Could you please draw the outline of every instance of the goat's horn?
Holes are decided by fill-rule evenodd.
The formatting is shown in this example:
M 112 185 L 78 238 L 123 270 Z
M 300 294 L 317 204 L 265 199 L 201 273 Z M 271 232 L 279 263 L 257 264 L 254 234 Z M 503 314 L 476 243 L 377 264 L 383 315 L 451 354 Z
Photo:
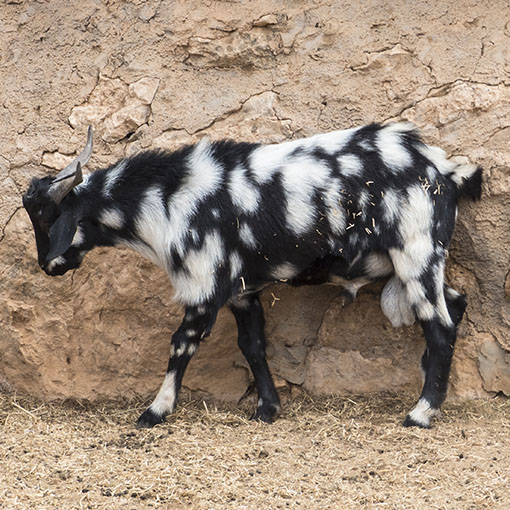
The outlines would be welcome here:
M 68 165 L 61 171 L 57 175 L 54 179 L 48 191 L 50 196 L 55 203 L 60 203 L 67 194 L 76 186 L 81 183 L 83 179 L 82 172 L 82 168 L 88 161 L 92 153 L 93 145 L 93 131 L 91 126 L 89 126 L 86 146 L 78 156 Z

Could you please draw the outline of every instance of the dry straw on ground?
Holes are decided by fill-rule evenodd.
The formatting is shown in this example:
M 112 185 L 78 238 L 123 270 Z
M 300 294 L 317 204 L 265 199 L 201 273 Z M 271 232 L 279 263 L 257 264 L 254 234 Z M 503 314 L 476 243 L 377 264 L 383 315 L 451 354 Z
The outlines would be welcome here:
M 433 430 L 403 429 L 399 423 L 412 402 L 411 395 L 402 398 L 389 395 L 313 400 L 304 396 L 286 404 L 282 416 L 271 426 L 246 420 L 247 408 L 229 408 L 195 400 L 184 401 L 169 422 L 150 430 L 135 431 L 133 424 L 143 405 L 139 402 L 110 403 L 92 406 L 75 402 L 45 403 L 4 395 L 0 397 L 0 508 L 12 509 L 123 508 L 219 509 L 232 508 L 348 508 L 505 509 L 509 507 L 510 447 L 510 401 L 502 399 L 464 403 L 447 403 L 445 411 Z

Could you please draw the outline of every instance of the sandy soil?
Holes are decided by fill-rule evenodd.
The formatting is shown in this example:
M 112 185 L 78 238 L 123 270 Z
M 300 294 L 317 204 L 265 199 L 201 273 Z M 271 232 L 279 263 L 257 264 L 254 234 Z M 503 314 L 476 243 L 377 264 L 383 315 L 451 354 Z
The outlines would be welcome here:
M 235 509 L 252 508 L 347 508 L 507 509 L 510 504 L 510 401 L 506 399 L 446 404 L 443 414 L 432 430 L 405 429 L 399 424 L 413 401 L 412 396 L 377 395 L 369 397 L 334 398 L 315 400 L 303 396 L 286 403 L 281 418 L 273 426 L 247 421 L 248 403 L 232 408 L 184 398 L 177 413 L 166 423 L 151 430 L 136 431 L 133 424 L 143 406 L 142 402 L 109 403 L 91 406 L 77 402 L 45 403 L 9 395 L 0 395 L 0 508 L 109 508 Z

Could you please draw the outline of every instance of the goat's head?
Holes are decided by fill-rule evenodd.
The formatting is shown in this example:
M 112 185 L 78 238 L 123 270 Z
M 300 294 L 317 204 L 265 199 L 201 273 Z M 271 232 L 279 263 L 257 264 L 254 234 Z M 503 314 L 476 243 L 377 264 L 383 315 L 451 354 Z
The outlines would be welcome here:
M 65 168 L 55 177 L 34 178 L 23 198 L 23 204 L 28 213 L 33 225 L 37 246 L 39 266 L 50 276 L 62 275 L 70 269 L 78 267 L 82 261 L 84 254 L 93 246 L 87 247 L 83 241 L 87 238 L 86 234 L 87 224 L 83 222 L 84 216 L 83 204 L 73 190 L 83 180 L 82 168 L 88 161 L 92 152 L 92 130 L 89 126 L 86 148 Z

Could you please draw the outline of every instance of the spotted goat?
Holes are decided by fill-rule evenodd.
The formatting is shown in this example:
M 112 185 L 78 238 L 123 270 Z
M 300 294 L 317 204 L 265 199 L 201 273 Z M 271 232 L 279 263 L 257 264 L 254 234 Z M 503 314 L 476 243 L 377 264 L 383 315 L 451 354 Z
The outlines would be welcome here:
M 153 427 L 174 410 L 185 369 L 200 343 L 210 333 L 221 306 L 228 305 L 238 326 L 238 343 L 251 368 L 258 392 L 258 405 L 252 418 L 271 422 L 279 411 L 279 399 L 266 362 L 263 309 L 258 296 L 263 287 L 278 281 L 293 285 L 330 283 L 342 285 L 353 298 L 360 287 L 377 279 L 388 279 L 381 296 L 382 310 L 394 326 L 411 325 L 417 318 L 424 331 L 427 346 L 421 361 L 425 384 L 417 404 L 406 417 L 403 425 L 428 427 L 444 401 L 457 330 L 466 305 L 465 297 L 444 283 L 445 261 L 457 213 L 457 199 L 462 195 L 481 198 L 481 168 L 448 160 L 441 149 L 424 144 L 413 124 L 401 123 L 383 125 L 375 124 L 272 145 L 204 140 L 173 152 L 147 151 L 85 176 L 81 173 L 92 152 L 92 131 L 90 127 L 85 150 L 55 177 L 34 178 L 22 200 L 35 230 L 39 266 L 51 277 L 78 267 L 87 252 L 97 246 L 127 245 L 162 267 L 170 277 L 177 301 L 185 307 L 183 322 L 172 337 L 167 373 L 158 394 L 138 420 L 138 427 Z

